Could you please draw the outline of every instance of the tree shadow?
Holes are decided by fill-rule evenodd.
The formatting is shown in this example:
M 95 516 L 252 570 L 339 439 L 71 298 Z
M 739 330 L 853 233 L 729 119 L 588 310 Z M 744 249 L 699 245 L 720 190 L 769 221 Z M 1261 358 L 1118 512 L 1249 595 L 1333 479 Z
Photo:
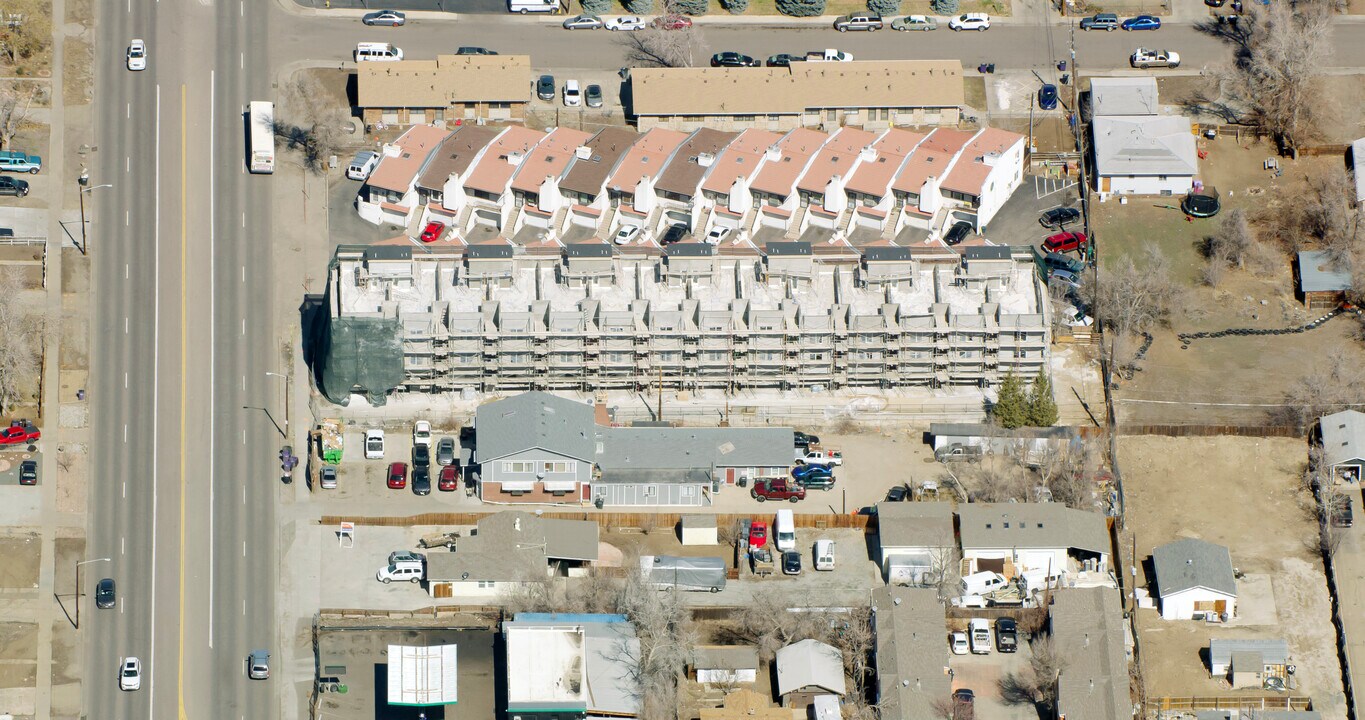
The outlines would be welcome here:
M 1008 673 L 1001 676 L 997 683 L 1001 701 L 1008 705 L 1032 705 L 1036 703 L 1036 695 L 1031 683 L 1018 673 Z

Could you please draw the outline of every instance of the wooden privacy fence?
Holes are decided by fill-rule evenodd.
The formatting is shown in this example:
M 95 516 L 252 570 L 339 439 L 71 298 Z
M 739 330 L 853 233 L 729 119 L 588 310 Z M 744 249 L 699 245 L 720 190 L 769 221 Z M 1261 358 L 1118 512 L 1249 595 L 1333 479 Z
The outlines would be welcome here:
M 1246 426 L 1242 425 L 1139 425 L 1119 424 L 1118 429 L 1120 435 L 1154 435 L 1178 437 L 1232 436 L 1251 437 L 1303 437 L 1306 433 L 1304 429 L 1291 425 Z
M 1287 711 L 1307 711 L 1311 709 L 1311 698 L 1293 696 L 1274 695 L 1268 696 L 1212 697 L 1168 697 L 1150 698 L 1146 703 L 1146 712 L 1179 711 L 1189 712 L 1231 710 L 1246 712 L 1254 710 Z
M 773 503 L 771 511 L 742 514 L 674 513 L 556 511 L 541 512 L 539 516 L 552 519 L 593 520 L 601 526 L 620 530 L 649 531 L 670 529 L 676 526 L 683 514 L 706 514 L 716 519 L 717 528 L 729 528 L 743 519 L 771 519 L 772 512 L 783 507 L 784 503 Z M 406 527 L 419 526 L 476 526 L 481 519 L 513 508 L 489 512 L 430 513 L 408 516 L 323 516 L 318 523 L 324 526 L 336 526 L 343 522 L 351 522 L 358 526 Z M 865 530 L 876 527 L 875 516 L 851 514 L 824 514 L 794 513 L 794 523 L 797 528 L 812 529 L 854 529 Z

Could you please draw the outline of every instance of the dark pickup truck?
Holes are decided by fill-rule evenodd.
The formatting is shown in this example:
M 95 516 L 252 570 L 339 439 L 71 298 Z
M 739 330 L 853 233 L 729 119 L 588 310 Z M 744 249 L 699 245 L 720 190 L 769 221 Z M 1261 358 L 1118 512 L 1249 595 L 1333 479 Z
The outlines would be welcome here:
M 806 489 L 802 486 L 784 479 L 775 479 L 773 480 L 761 480 L 755 483 L 751 491 L 751 497 L 761 502 L 771 499 L 781 500 L 785 499 L 794 502 L 804 499 L 806 495 Z

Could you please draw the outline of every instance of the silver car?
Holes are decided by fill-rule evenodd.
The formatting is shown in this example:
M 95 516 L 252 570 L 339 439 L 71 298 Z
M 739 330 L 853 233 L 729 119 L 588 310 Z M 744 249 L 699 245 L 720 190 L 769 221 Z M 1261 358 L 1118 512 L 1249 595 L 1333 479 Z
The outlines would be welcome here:
M 601 29 L 604 24 L 600 17 L 593 15 L 586 15 L 586 14 L 567 19 L 563 23 L 563 28 L 572 30 L 593 29 Z
M 404 13 L 393 10 L 381 10 L 365 14 L 362 18 L 362 23 L 368 26 L 388 26 L 395 27 L 405 25 L 406 19 Z
M 262 649 L 252 650 L 248 657 L 248 675 L 250 679 L 259 680 L 268 679 L 270 674 L 269 663 L 270 653 L 266 650 Z

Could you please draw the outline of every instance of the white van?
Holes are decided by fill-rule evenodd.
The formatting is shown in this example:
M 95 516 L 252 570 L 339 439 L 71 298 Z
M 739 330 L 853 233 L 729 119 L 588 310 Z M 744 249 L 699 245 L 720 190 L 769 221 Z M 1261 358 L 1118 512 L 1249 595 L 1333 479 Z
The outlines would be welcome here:
M 970 619 L 969 628 L 969 635 L 972 654 L 989 654 L 991 650 L 991 633 L 989 621 L 981 618 Z
M 508 0 L 508 12 L 524 14 L 530 13 L 557 13 L 562 12 L 563 8 L 558 0 Z
M 1005 587 L 1009 582 L 998 573 L 987 571 L 964 576 L 961 581 L 959 594 L 963 596 L 978 595 L 983 595 Z
M 355 53 L 355 62 L 372 61 L 402 61 L 404 52 L 390 43 L 363 42 L 358 44 Z
M 563 87 L 563 102 L 566 107 L 577 107 L 581 105 L 582 96 L 579 81 L 575 80 L 567 80 Z
M 380 160 L 379 154 L 371 151 L 360 151 L 353 159 L 348 166 L 346 171 L 346 175 L 349 179 L 363 181 L 368 177 Z
M 1054 571 L 1050 577 L 1045 570 L 1035 570 L 1031 569 L 1024 571 L 1021 575 L 1026 593 L 1035 593 L 1046 588 L 1055 589 L 1062 586 L 1065 573 L 1061 571 Z
M 789 509 L 777 510 L 774 528 L 774 536 L 776 547 L 779 551 L 795 550 L 796 540 L 793 511 Z
M 835 562 L 835 548 L 834 541 L 826 539 L 820 539 L 815 542 L 814 547 L 814 566 L 817 571 L 833 571 Z

